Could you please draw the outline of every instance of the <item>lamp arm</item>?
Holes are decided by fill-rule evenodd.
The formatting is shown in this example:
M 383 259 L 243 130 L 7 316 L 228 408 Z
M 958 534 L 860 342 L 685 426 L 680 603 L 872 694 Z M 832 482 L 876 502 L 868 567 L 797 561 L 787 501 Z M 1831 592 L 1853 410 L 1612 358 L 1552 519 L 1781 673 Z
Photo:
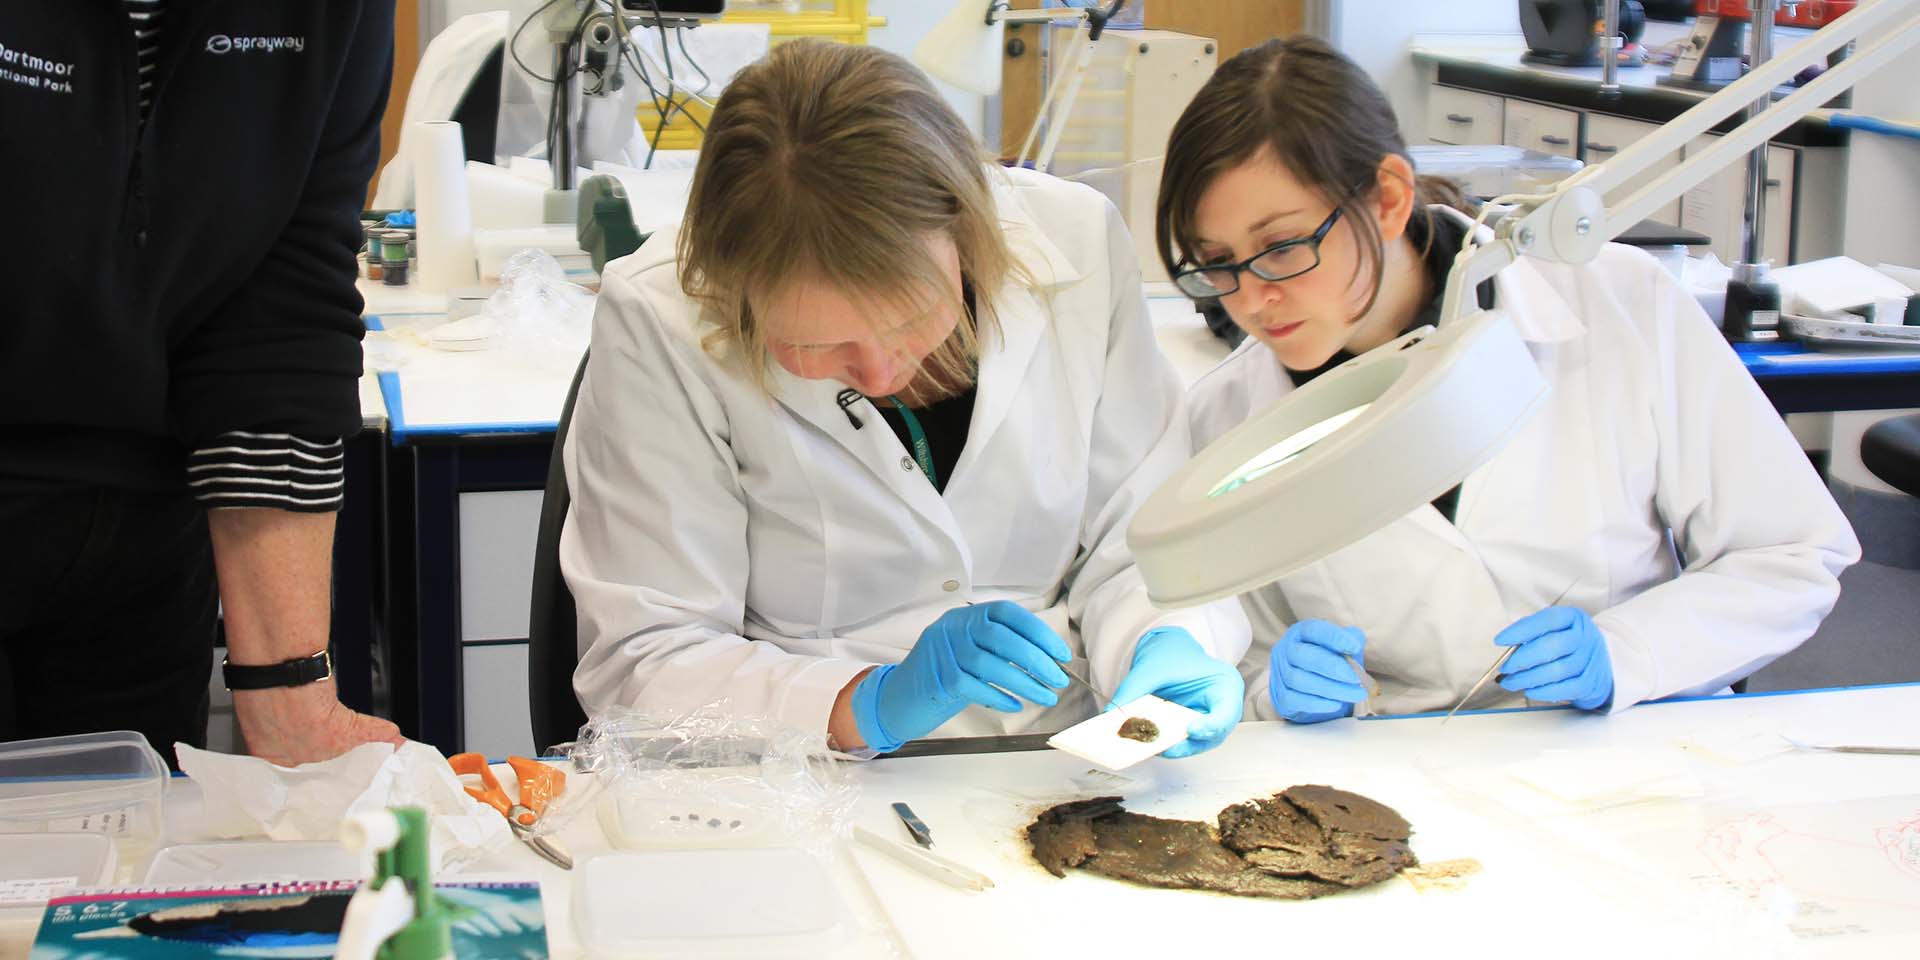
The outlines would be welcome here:
M 1057 20 L 1084 19 L 1088 12 L 1083 8 L 1064 8 L 1058 7 L 1017 10 L 996 8 L 997 12 L 989 22 L 1002 22 L 1011 24 L 1028 23 L 1047 23 Z
M 1050 121 L 1052 108 L 1063 92 L 1071 87 L 1076 93 L 1080 62 L 1088 43 L 1085 34 L 1076 26 L 1071 32 L 1066 51 L 1056 59 L 1060 62 L 1048 64 L 1053 76 L 1016 160 L 1017 165 L 1024 165 L 1031 153 L 1043 124 L 1048 127 L 1047 141 L 1058 144 L 1053 129 L 1058 125 Z M 1043 145 L 1042 158 L 1048 162 L 1051 158 L 1051 150 Z M 1071 107 L 1073 96 L 1066 97 L 1063 113 Z M 1044 164 L 1035 164 L 1042 173 L 1046 168 Z
M 1477 290 L 1479 285 L 1518 259 L 1519 251 L 1514 244 L 1502 242 L 1481 245 L 1463 244 L 1447 276 L 1438 322 L 1440 331 L 1453 334 L 1462 327 L 1457 318 L 1478 309 Z
M 1055 92 L 1061 90 L 1058 82 L 1048 92 L 1048 104 L 1043 105 L 1043 116 L 1047 117 L 1047 133 L 1035 162 L 1035 169 L 1042 173 L 1048 173 L 1054 155 L 1066 128 L 1065 120 L 1069 116 L 1083 82 L 1095 37 L 1092 30 L 1082 33 L 1076 28 L 1072 52 L 1067 62 L 1061 65 L 1062 75 L 1059 79 L 1065 82 L 1064 93 L 1058 98 L 1058 116 L 1046 112 L 1054 101 Z
M 1050 7 L 1016 10 L 1008 9 L 1003 1 L 990 4 L 987 23 L 1001 22 L 1008 23 L 1042 23 L 1065 19 L 1082 18 L 1093 21 L 1102 26 L 1117 14 L 1127 0 L 1116 0 L 1106 8 Z

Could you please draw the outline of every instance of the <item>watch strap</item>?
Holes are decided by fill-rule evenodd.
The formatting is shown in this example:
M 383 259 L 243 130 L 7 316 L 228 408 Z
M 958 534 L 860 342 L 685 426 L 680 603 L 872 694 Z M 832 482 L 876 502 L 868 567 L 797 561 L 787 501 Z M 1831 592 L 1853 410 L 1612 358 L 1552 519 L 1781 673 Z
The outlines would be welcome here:
M 330 651 L 323 650 L 313 655 L 266 665 L 236 665 L 223 658 L 222 669 L 225 686 L 230 690 L 255 690 L 299 686 L 324 680 L 334 676 Z

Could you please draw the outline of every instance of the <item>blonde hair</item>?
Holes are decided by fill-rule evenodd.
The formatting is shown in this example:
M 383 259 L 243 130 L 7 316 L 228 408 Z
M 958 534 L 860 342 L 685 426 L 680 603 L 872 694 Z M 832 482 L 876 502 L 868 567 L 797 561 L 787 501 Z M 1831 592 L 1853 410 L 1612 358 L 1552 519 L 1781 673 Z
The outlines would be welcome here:
M 687 295 L 702 304 L 715 328 L 704 344 L 716 356 L 733 347 L 763 386 L 768 373 L 765 332 L 751 305 L 798 279 L 818 280 L 871 299 L 919 311 L 959 302 L 924 239 L 943 232 L 955 245 L 962 274 L 978 293 L 975 317 L 963 313 L 954 333 L 922 363 L 945 383 L 971 383 L 984 336 L 998 332 L 987 301 L 1016 268 L 1000 228 L 983 152 L 965 126 L 918 69 L 896 55 L 872 48 L 812 40 L 784 42 L 731 80 L 713 112 L 698 161 L 677 246 L 679 281 Z

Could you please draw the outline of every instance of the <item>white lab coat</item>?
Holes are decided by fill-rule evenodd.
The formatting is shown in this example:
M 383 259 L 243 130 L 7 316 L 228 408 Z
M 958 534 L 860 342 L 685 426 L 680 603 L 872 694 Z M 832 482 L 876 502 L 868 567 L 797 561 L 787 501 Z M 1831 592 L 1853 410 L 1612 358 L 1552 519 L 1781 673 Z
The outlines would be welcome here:
M 1496 275 L 1495 311 L 1511 317 L 1551 390 L 1543 406 L 1498 454 L 1464 481 L 1453 524 L 1429 504 L 1341 551 L 1241 598 L 1254 628 L 1254 645 L 1240 669 L 1248 682 L 1248 718 L 1276 719 L 1267 691 L 1270 648 L 1292 622 L 1313 618 L 1361 628 L 1366 634 L 1365 662 L 1383 692 L 1370 704 L 1377 714 L 1449 709 L 1499 655 L 1491 640 L 1501 629 L 1558 598 L 1591 614 L 1607 643 L 1615 678 L 1614 710 L 1657 697 L 1716 692 L 1804 642 L 1837 601 L 1839 572 L 1860 557 L 1853 532 L 1785 425 L 1692 297 L 1641 251 L 1611 244 L 1589 265 L 1557 265 L 1522 259 Z M 1251 339 L 1196 384 L 1189 399 L 1196 449 L 1212 441 L 1291 390 L 1291 378 L 1266 347 Z M 1471 706 L 1518 705 L 1520 699 L 1489 682 Z
M 985 344 L 969 435 L 943 495 L 932 487 L 873 406 L 857 403 L 858 429 L 835 402 L 842 383 L 799 379 L 773 365 L 770 396 L 735 363 L 702 351 L 708 326 L 677 285 L 672 232 L 662 233 L 605 271 L 588 365 L 563 459 L 574 502 L 560 541 L 561 565 L 578 606 L 580 659 L 574 687 L 590 712 L 618 704 L 670 715 L 725 698 L 734 711 L 765 714 L 823 737 L 837 693 L 862 670 L 903 659 L 925 627 L 950 608 L 999 598 L 1017 601 L 1057 628 L 1103 693 L 1116 689 L 1141 634 L 1158 625 L 1183 625 L 1223 663 L 1239 662 L 1249 641 L 1246 622 L 1234 600 L 1171 613 L 1152 608 L 1124 542 L 1125 526 L 1139 503 L 1186 459 L 1190 446 L 1180 384 L 1154 343 L 1130 239 L 1116 210 L 1089 187 L 996 167 L 994 192 L 1009 245 L 1036 285 L 1012 281 L 989 295 L 1005 341 Z M 941 737 L 1055 730 L 1090 715 L 1097 705 L 1070 686 L 1058 707 L 1010 715 L 971 707 L 934 733 Z

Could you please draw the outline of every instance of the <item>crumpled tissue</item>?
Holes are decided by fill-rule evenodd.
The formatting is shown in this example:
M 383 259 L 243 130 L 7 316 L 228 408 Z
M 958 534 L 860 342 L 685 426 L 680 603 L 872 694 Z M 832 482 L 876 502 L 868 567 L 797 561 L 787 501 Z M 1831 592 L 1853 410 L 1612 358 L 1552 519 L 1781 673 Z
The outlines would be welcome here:
M 437 871 L 476 860 L 510 843 L 511 831 L 503 815 L 469 796 L 441 753 L 430 745 L 409 741 L 398 747 L 385 743 L 366 743 L 332 760 L 284 768 L 255 757 L 220 754 L 175 744 L 181 769 L 203 788 L 205 830 L 219 838 L 338 842 L 341 824 L 351 816 L 396 806 L 419 806 L 430 812 L 430 846 Z

